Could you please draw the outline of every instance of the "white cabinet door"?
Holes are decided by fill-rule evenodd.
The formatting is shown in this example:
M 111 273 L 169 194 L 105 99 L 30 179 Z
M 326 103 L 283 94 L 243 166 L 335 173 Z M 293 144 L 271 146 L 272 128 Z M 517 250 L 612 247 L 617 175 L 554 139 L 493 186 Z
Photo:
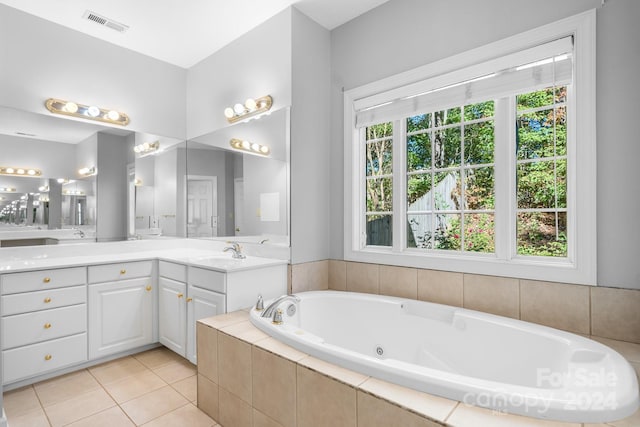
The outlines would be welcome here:
M 225 295 L 198 288 L 190 285 L 188 289 L 189 301 L 187 305 L 187 358 L 192 364 L 197 364 L 196 341 L 196 321 L 200 319 L 210 317 L 216 315 L 225 313 Z
M 161 277 L 159 279 L 159 341 L 168 348 L 185 358 L 186 352 L 186 284 L 173 280 Z
M 93 359 L 152 343 L 153 339 L 153 312 L 154 290 L 151 278 L 140 278 L 107 283 L 89 285 L 89 358 Z

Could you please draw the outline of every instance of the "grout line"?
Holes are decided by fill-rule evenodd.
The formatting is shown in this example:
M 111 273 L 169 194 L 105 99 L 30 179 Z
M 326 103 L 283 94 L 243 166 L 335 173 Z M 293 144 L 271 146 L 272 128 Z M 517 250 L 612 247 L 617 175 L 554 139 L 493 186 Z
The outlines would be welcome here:
M 447 423 L 449 419 L 458 408 L 462 402 L 457 402 L 446 417 L 444 418 L 444 422 Z

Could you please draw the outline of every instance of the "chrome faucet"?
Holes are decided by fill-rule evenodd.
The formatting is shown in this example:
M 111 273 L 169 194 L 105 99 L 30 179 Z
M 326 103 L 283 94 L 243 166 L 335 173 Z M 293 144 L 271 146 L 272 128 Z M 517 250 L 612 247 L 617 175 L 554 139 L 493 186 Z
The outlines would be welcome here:
M 232 245 L 223 249 L 223 253 L 224 252 L 232 251 L 233 253 L 232 258 L 237 259 L 245 259 L 246 257 L 245 255 L 241 253 L 242 248 L 238 242 L 226 242 Z
M 85 233 L 80 229 L 76 228 L 74 228 L 74 235 L 79 235 L 81 239 L 85 237 Z
M 293 301 L 295 304 L 301 301 L 300 297 L 299 297 L 294 294 L 289 295 L 284 295 L 278 298 L 274 301 L 262 312 L 261 317 L 271 317 L 276 309 L 277 309 L 279 305 L 285 301 Z

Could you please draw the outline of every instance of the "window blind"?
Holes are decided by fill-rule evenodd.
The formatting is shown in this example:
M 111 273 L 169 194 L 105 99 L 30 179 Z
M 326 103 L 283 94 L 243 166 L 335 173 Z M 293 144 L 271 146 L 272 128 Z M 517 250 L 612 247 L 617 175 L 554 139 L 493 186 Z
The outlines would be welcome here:
M 454 73 L 455 77 L 468 76 L 452 83 L 447 82 L 447 77 L 436 77 L 373 96 L 354 101 L 356 113 L 356 127 L 362 127 L 377 123 L 409 117 L 419 114 L 502 97 L 525 92 L 539 90 L 546 87 L 567 85 L 572 82 L 573 70 L 573 39 L 571 35 L 563 38 L 492 60 L 447 75 L 449 80 Z

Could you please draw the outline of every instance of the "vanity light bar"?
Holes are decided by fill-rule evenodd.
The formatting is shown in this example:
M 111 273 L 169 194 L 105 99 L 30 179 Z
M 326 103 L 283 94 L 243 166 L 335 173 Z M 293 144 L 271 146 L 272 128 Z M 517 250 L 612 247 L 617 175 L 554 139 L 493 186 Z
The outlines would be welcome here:
M 65 190 L 61 193 L 64 195 L 82 195 L 86 194 L 82 191 L 78 190 Z
M 78 170 L 78 174 L 84 177 L 87 177 L 92 176 L 97 174 L 97 172 L 95 166 L 90 166 L 92 167 L 84 167 Z
M 15 192 L 16 190 L 16 188 L 8 187 L 0 187 L 0 192 Z
M 151 143 L 147 142 L 134 146 L 134 152 L 140 154 L 144 154 L 153 152 L 157 151 L 160 147 L 160 145 L 159 141 L 156 141 Z
M 42 171 L 38 169 L 31 168 L 13 167 L 0 167 L 0 174 L 3 175 L 19 176 L 36 177 L 42 175 Z
M 273 104 L 273 100 L 270 94 L 256 99 L 250 98 L 246 100 L 244 104 L 238 103 L 231 107 L 225 107 L 224 114 L 229 123 L 235 123 L 239 121 L 254 117 L 270 110 Z
M 250 142 L 249 141 L 232 138 L 230 142 L 231 147 L 238 150 L 246 151 L 251 153 L 258 154 L 266 156 L 271 152 L 268 146 Z
M 52 113 L 66 115 L 79 118 L 99 121 L 124 126 L 129 124 L 129 117 L 124 113 L 113 110 L 105 109 L 92 105 L 86 105 L 68 101 L 52 98 L 48 98 L 45 103 L 46 108 Z

